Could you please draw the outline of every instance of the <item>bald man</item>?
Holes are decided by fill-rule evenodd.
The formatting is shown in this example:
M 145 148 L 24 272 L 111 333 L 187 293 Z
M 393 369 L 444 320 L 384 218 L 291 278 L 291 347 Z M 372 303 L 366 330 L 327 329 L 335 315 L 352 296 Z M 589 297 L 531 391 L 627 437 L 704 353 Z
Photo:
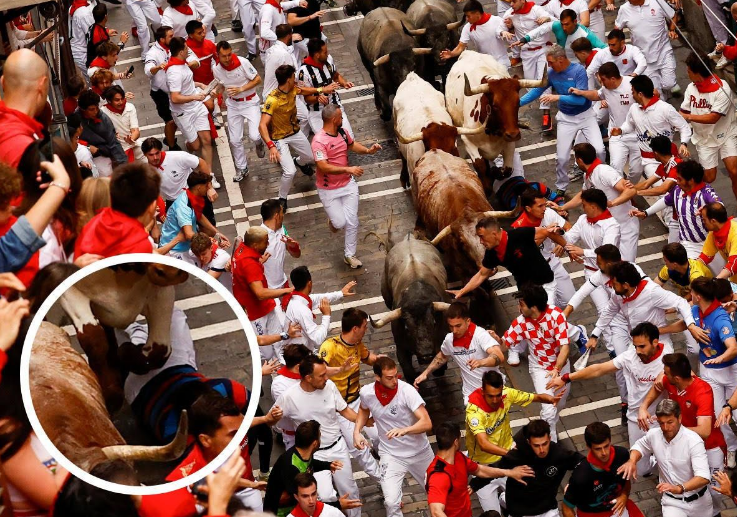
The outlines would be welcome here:
M 5 63 L 0 83 L 4 93 L 4 100 L 0 100 L 0 161 L 17 167 L 26 148 L 36 140 L 44 138 L 45 127 L 34 119 L 45 109 L 49 85 L 47 65 L 41 57 L 30 49 L 21 49 L 11 53 Z

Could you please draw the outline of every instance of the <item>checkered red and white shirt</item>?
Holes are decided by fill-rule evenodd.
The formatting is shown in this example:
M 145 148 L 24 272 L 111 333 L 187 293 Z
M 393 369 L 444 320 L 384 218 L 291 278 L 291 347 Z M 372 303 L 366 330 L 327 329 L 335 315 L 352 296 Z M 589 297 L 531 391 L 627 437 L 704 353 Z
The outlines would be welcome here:
M 503 340 L 509 348 L 525 339 L 532 344 L 529 357 L 530 363 L 548 370 L 552 370 L 556 363 L 561 347 L 569 344 L 568 329 L 568 323 L 563 313 L 558 307 L 548 306 L 538 319 L 530 319 L 521 315 L 516 318 L 503 336 Z

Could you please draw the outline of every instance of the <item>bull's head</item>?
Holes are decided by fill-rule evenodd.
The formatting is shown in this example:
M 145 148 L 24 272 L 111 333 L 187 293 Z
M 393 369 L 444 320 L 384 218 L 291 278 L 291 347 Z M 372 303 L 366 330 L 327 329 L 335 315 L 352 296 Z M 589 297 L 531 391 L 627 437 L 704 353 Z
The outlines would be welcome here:
M 418 133 L 407 136 L 402 135 L 395 125 L 394 129 L 398 140 L 401 144 L 408 144 L 419 141 L 424 142 L 425 150 L 438 149 L 444 151 L 455 156 L 459 156 L 456 142 L 458 135 L 470 135 L 483 133 L 485 130 L 484 125 L 474 129 L 462 127 L 456 127 L 441 123 L 431 122 Z
M 479 100 L 478 112 L 480 121 L 485 120 L 486 133 L 490 135 L 500 137 L 509 142 L 517 141 L 521 138 L 520 127 L 518 117 L 520 88 L 527 88 L 546 87 L 548 82 L 546 70 L 542 80 L 533 80 L 519 79 L 515 77 L 509 78 L 493 78 L 485 77 L 479 86 L 471 86 L 468 77 L 464 75 L 465 85 L 463 93 L 467 96 L 482 94 Z
M 139 461 L 149 461 L 162 462 L 175 460 L 183 454 L 187 446 L 188 426 L 188 417 L 187 413 L 184 409 L 181 413 L 177 432 L 174 438 L 169 444 L 160 446 L 115 445 L 101 448 L 103 453 L 109 460 L 121 459 L 128 462 Z
M 433 57 L 438 64 L 444 64 L 440 57 L 440 52 L 446 49 L 456 47 L 459 39 L 458 30 L 463 24 L 463 19 L 461 21 L 417 29 L 408 29 L 402 21 L 402 27 L 405 34 L 418 38 L 417 40 L 421 47 L 431 48 Z
M 183 283 L 188 279 L 188 273 L 176 267 L 155 263 L 149 263 L 146 272 L 150 282 L 155 285 L 160 287 L 171 286 Z
M 424 56 L 432 53 L 432 48 L 404 48 L 384 55 L 375 60 L 373 64 L 376 77 L 375 81 L 380 87 L 376 89 L 383 91 L 378 97 L 380 105 L 376 105 L 381 111 L 381 118 L 386 121 L 390 120 L 392 115 L 392 109 L 389 96 L 395 93 L 399 86 L 411 72 L 415 72 L 418 76 L 423 76 L 425 68 Z

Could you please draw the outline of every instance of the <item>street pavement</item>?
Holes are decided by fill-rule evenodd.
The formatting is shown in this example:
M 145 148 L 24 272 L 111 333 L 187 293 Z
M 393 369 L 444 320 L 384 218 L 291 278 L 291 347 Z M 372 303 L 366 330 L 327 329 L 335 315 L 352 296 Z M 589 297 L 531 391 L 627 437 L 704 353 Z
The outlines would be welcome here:
M 351 156 L 351 163 L 364 166 L 364 175 L 358 180 L 361 203 L 359 208 L 360 226 L 358 254 L 365 267 L 352 271 L 342 261 L 342 235 L 328 232 L 327 218 L 315 190 L 314 180 L 297 173 L 285 221 L 286 228 L 302 247 L 301 259 L 286 258 L 285 271 L 306 263 L 313 274 L 315 293 L 337 290 L 350 280 L 357 280 L 356 294 L 333 307 L 331 330 L 337 333 L 342 310 L 356 306 L 377 317 L 387 311 L 379 290 L 385 255 L 369 232 L 385 235 L 390 211 L 398 234 L 413 230 L 416 219 L 410 192 L 403 190 L 399 182 L 400 163 L 391 125 L 380 120 L 374 105 L 372 83 L 358 56 L 355 46 L 362 16 L 346 18 L 341 7 L 330 9 L 321 23 L 339 72 L 357 86 L 340 94 L 358 141 L 368 146 L 377 141 L 385 148 L 374 156 Z M 214 159 L 214 171 L 223 186 L 215 206 L 219 229 L 232 240 L 252 224 L 260 224 L 259 206 L 265 200 L 276 196 L 281 172 L 278 166 L 256 157 L 253 145 L 247 141 L 250 176 L 240 184 L 232 181 L 235 172 L 224 128 L 221 128 Z M 207 293 L 188 293 L 192 308 L 186 310 L 194 334 L 209 337 L 195 342 L 203 368 L 246 382 L 247 345 L 228 307 Z M 587 424 L 598 419 L 612 426 L 614 444 L 628 446 L 626 430 L 620 425 L 619 399 L 614 376 L 574 384 L 558 428 L 561 442 L 584 452 L 583 431 Z M 527 178 L 553 185 L 555 174 L 555 133 L 543 136 L 539 131 L 539 115 L 536 106 L 520 110 L 534 128 L 524 132 L 519 147 Z M 119 57 L 119 68 L 134 65 L 134 77 L 123 82 L 126 90 L 134 92 L 143 137 L 163 135 L 163 125 L 148 94 L 150 84 L 144 73 L 136 40 L 132 38 Z M 464 412 L 459 371 L 453 364 L 444 376 L 429 380 L 420 388 L 433 421 L 453 420 L 462 424 Z M 667 241 L 666 229 L 657 218 L 650 218 L 642 222 L 637 263 L 653 278 L 662 264 L 660 250 Z M 647 516 L 661 516 L 660 497 L 655 489 L 655 476 L 634 482 L 631 496 Z M 385 516 L 380 488 L 353 464 L 360 488 L 364 515 Z M 242 34 L 231 32 L 228 0 L 216 0 L 218 40 L 229 40 L 240 57 L 246 55 Z M 424 489 L 408 476 L 403 497 L 405 515 L 429 515 Z M 517 317 L 516 288 L 505 271 L 496 276 L 493 285 L 505 311 L 506 319 Z M 372 351 L 397 356 L 389 327 L 367 333 L 365 342 Z M 512 387 L 533 391 L 525 359 L 518 368 L 505 367 Z M 539 404 L 513 409 L 509 416 L 515 430 L 539 414 Z M 119 31 L 130 30 L 130 20 L 124 8 L 109 5 L 109 25 Z M 736 205 L 724 170 L 714 184 L 732 213 Z M 571 318 L 591 330 L 597 314 L 588 301 Z M 581 265 L 565 263 L 577 288 L 584 281 Z M 674 42 L 678 61 L 683 64 L 688 49 L 682 42 Z M 264 380 L 263 408 L 270 407 L 269 379 Z M 684 88 L 689 82 L 683 65 L 678 67 L 679 84 Z M 373 382 L 373 374 L 366 366 L 362 367 L 362 383 Z M 609 360 L 601 347 L 590 362 Z M 485 10 L 496 13 L 495 2 L 483 1 Z M 676 338 L 676 351 L 685 351 L 684 339 Z M 605 13 L 608 29 L 612 27 L 615 14 Z M 719 508 L 735 508 L 720 497 Z M 574 182 L 568 190 L 571 196 L 581 184 Z M 481 513 L 474 495 L 474 515 Z M 263 66 L 258 58 L 254 64 L 262 74 Z M 735 510 L 725 510 L 723 515 L 735 515 Z M 637 205 L 646 206 L 646 201 L 638 198 Z M 276 446 L 272 461 L 282 449 Z M 456 9 L 461 18 L 461 3 Z M 671 101 L 678 106 L 680 97 Z

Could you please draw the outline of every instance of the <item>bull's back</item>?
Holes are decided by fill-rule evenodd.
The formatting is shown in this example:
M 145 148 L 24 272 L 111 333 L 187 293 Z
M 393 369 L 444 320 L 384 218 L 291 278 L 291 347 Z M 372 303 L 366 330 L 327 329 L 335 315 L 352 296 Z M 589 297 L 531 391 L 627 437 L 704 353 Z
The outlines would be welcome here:
M 407 16 L 416 28 L 424 28 L 447 24 L 456 21 L 456 16 L 454 7 L 447 0 L 414 0 L 407 11 Z
M 413 47 L 414 39 L 403 32 L 402 21 L 408 29 L 414 28 L 409 21 L 405 13 L 397 9 L 385 7 L 381 7 L 373 10 L 364 18 L 359 33 L 359 50 L 363 56 L 370 61 L 374 61 L 380 57 L 393 51 Z
M 446 85 L 446 107 L 456 125 L 460 126 L 464 124 L 468 127 L 479 127 L 478 121 L 471 123 L 473 107 L 479 105 L 481 94 L 465 96 L 464 92 L 465 84 L 464 76 L 468 77 L 471 86 L 480 85 L 484 77 L 509 77 L 508 71 L 491 56 L 466 49 L 460 56 L 448 74 Z
M 395 245 L 390 251 L 386 259 L 385 278 L 391 290 L 395 304 L 401 298 L 401 294 L 413 281 L 422 280 L 435 288 L 442 297 L 447 285 L 447 275 L 439 251 L 429 241 L 417 239 L 410 235 Z

